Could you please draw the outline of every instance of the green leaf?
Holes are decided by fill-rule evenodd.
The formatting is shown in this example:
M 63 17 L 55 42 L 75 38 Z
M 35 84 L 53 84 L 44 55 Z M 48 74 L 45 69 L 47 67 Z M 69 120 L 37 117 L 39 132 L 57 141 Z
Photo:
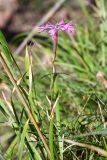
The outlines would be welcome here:
M 22 160 L 23 150 L 25 144 L 24 140 L 25 142 L 25 136 L 26 138 L 28 125 L 29 120 L 27 120 L 25 124 L 22 132 L 20 141 L 18 149 L 18 160 Z
M 50 160 L 54 160 L 54 137 L 53 128 L 54 124 L 53 123 L 53 117 L 50 121 L 49 132 L 49 144 L 51 155 Z
M 11 52 L 9 48 L 5 38 L 2 32 L 0 30 L 0 53 L 4 59 L 11 72 L 15 77 L 16 75 L 16 68 L 18 72 L 19 70 L 20 75 L 21 74 L 20 70 L 17 65 L 16 61 L 15 61 Z

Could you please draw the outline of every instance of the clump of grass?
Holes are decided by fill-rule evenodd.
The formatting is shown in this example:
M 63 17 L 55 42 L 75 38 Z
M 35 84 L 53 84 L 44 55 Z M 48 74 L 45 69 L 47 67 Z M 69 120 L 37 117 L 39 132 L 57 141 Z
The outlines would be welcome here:
M 106 67 L 107 63 L 106 58 L 106 20 L 105 16 L 106 10 L 104 0 L 97 1 L 97 11 L 99 13 L 99 20 L 102 20 L 100 25 L 98 26 L 89 14 L 81 1 L 81 5 L 89 23 L 85 24 L 82 26 L 78 24 L 76 30 L 76 35 L 72 37 L 64 33 L 59 33 L 57 45 L 57 56 L 52 59 L 54 60 L 52 64 L 47 64 L 47 58 L 51 59 L 52 51 L 52 44 L 51 39 L 46 37 L 44 33 L 38 36 L 32 40 L 35 45 L 29 46 L 26 47 L 26 52 L 25 57 L 14 57 L 8 47 L 8 45 L 2 33 L 0 33 L 0 56 L 3 68 L 0 72 L 2 83 L 6 84 L 6 91 L 8 91 L 8 97 L 7 92 L 3 91 L 2 94 L 3 98 L 0 98 L 0 135 L 1 133 L 0 142 L 0 159 L 27 159 L 42 160 L 49 159 L 54 160 L 58 159 L 65 160 L 71 159 L 76 160 L 80 159 L 91 160 L 93 159 L 98 160 L 104 160 L 107 156 L 107 147 L 106 136 L 107 132 L 106 125 L 107 113 L 106 105 L 107 101 L 106 90 L 103 80 L 106 82 L 106 75 L 107 71 Z M 99 71 L 105 76 L 100 82 L 96 76 Z M 20 60 L 21 65 L 17 65 Z

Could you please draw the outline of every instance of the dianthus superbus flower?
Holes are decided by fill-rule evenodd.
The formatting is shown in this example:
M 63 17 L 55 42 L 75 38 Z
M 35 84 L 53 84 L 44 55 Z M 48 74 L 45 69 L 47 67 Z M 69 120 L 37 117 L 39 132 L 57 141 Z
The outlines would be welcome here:
M 50 37 L 52 38 L 53 42 L 53 51 L 54 55 L 52 63 L 53 61 L 53 65 L 54 64 L 56 56 L 57 41 L 57 33 L 60 31 L 64 31 L 70 34 L 70 35 L 74 35 L 75 31 L 75 27 L 73 23 L 71 22 L 67 23 L 63 21 L 65 20 L 62 20 L 54 24 L 50 23 L 49 22 L 39 27 L 38 26 L 39 32 L 47 32 Z
M 72 35 L 75 33 L 75 28 L 73 23 L 72 22 L 66 23 L 65 24 L 64 20 L 62 20 L 60 21 L 55 24 L 53 24 L 49 23 L 49 22 L 39 27 L 39 31 L 42 32 L 47 32 L 50 37 L 53 37 L 51 38 L 55 41 L 57 34 L 59 31 L 64 31 Z

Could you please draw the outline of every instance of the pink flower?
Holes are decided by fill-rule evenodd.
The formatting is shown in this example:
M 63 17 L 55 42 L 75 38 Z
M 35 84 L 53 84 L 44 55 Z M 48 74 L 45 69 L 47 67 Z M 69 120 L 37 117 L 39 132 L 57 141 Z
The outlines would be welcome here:
M 52 38 L 53 42 L 53 53 L 54 53 L 53 57 L 52 64 L 54 64 L 56 56 L 57 42 L 57 33 L 60 31 L 64 31 L 72 35 L 75 33 L 75 28 L 73 23 L 72 22 L 66 23 L 65 24 L 64 20 L 62 20 L 60 21 L 55 24 L 53 24 L 49 23 L 49 22 L 39 27 L 38 28 L 40 32 L 47 32 L 50 37 Z
M 40 26 L 39 29 L 40 32 L 45 32 L 46 31 L 49 35 L 49 37 L 50 35 L 55 42 L 57 35 L 57 33 L 60 31 L 64 31 L 68 33 L 73 35 L 75 32 L 75 28 L 73 23 L 72 22 L 66 23 L 65 24 L 64 20 L 62 20 L 60 21 L 55 24 L 53 24 L 49 23 L 49 22 L 44 25 Z

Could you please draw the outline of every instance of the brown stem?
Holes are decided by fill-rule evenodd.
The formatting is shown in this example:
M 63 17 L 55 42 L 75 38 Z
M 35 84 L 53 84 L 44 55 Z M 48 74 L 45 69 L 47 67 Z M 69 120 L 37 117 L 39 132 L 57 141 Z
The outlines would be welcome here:
M 16 90 L 17 94 L 23 105 L 26 111 L 31 122 L 32 122 L 36 129 L 40 138 L 42 141 L 46 149 L 49 156 L 50 158 L 50 151 L 46 142 L 41 132 L 39 127 L 38 126 L 38 125 L 33 116 L 24 98 L 19 87 L 16 82 L 16 81 L 13 76 L 6 63 L 1 53 L 0 54 L 0 59 L 3 67 L 8 76 Z
M 66 139 L 64 139 L 64 142 L 75 145 L 82 147 L 84 147 L 93 151 L 95 151 L 99 154 L 105 157 L 107 157 L 107 151 L 104 150 L 98 147 L 91 145 L 83 143 L 77 142 L 72 140 Z
M 57 43 L 57 36 L 58 38 L 57 32 L 55 36 L 53 39 L 53 54 L 52 67 L 52 71 L 53 69 L 52 73 L 55 74 L 56 73 L 55 62 L 56 57 Z
M 52 64 L 54 65 L 56 57 L 56 53 L 57 45 L 57 34 L 56 37 L 54 41 L 53 42 L 53 57 Z

